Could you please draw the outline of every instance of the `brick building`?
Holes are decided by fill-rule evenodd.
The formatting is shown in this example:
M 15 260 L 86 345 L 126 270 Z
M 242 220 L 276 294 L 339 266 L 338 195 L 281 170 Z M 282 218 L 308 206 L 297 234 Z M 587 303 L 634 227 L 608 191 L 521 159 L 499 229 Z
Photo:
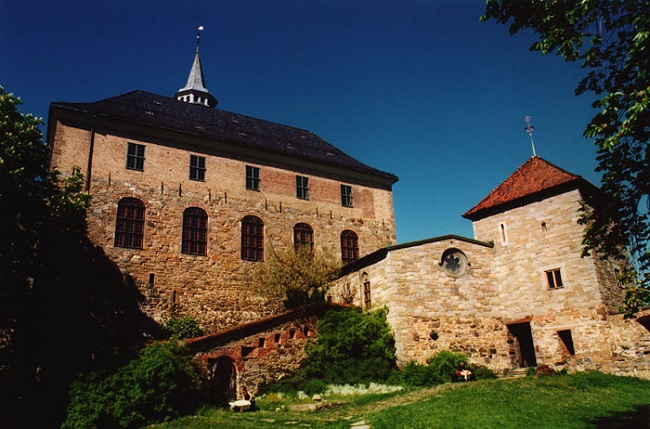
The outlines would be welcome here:
M 173 98 L 137 91 L 90 103 L 53 102 L 50 107 L 47 136 L 51 149 L 51 166 L 67 176 L 78 166 L 86 177 L 86 190 L 93 195 L 89 219 L 89 235 L 138 287 L 146 299 L 143 310 L 161 323 L 173 315 L 194 317 L 209 331 L 224 329 L 277 313 L 282 308 L 258 292 L 247 274 L 252 267 L 267 260 L 272 250 L 304 245 L 340 255 L 345 263 L 396 242 L 392 187 L 398 177 L 367 166 L 308 131 L 216 109 L 217 99 L 206 89 L 198 49 L 186 84 Z
M 617 265 L 591 256 L 581 258 L 583 227 L 577 223 L 580 203 L 597 197 L 598 189 L 587 181 L 535 156 L 527 161 L 485 198 L 463 216 L 473 221 L 474 239 L 450 235 L 383 248 L 366 256 L 346 267 L 335 291 L 338 300 L 352 293 L 355 304 L 368 308 L 388 306 L 388 320 L 394 332 L 399 362 L 424 361 L 438 350 L 453 350 L 465 352 L 474 363 L 485 365 L 500 373 L 508 373 L 520 368 L 542 364 L 574 370 L 596 369 L 614 373 L 650 377 L 650 310 L 641 311 L 638 319 L 625 319 L 618 313 L 624 294 L 623 287 L 616 282 Z

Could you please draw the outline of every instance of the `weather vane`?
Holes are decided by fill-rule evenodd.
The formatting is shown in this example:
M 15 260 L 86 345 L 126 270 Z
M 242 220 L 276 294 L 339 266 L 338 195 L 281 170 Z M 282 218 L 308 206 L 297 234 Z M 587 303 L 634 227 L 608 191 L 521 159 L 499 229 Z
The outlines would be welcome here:
M 204 30 L 204 28 L 202 25 L 198 27 L 196 39 L 196 50 L 197 54 L 199 53 L 200 35 L 200 31 Z
M 536 153 L 532 135 L 533 129 L 534 131 L 534 126 L 530 123 L 532 119 L 532 117 L 527 115 L 524 119 L 527 125 L 524 129 L 529 135 L 533 154 L 533 157 L 536 157 Z

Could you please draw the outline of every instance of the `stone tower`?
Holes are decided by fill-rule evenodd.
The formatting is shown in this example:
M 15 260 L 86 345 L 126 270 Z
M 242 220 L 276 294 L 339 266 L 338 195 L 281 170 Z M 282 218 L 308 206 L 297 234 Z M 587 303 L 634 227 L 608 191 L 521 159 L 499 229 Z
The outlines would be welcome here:
M 500 373 L 506 373 L 541 364 L 573 370 L 597 369 L 615 373 L 650 375 L 648 319 L 650 311 L 640 314 L 638 322 L 625 319 L 618 311 L 624 291 L 616 281 L 617 262 L 601 260 L 591 255 L 582 258 L 582 227 L 577 221 L 582 203 L 590 204 L 599 197 L 599 189 L 579 176 L 570 173 L 535 155 L 527 161 L 463 216 L 473 222 L 475 238 L 448 235 L 382 248 L 345 267 L 333 293 L 335 301 L 351 298 L 352 302 L 369 310 L 384 306 L 389 309 L 387 319 L 395 335 L 398 364 L 403 365 L 410 361 L 424 362 L 437 351 L 450 350 L 464 352 L 473 363 L 485 365 Z

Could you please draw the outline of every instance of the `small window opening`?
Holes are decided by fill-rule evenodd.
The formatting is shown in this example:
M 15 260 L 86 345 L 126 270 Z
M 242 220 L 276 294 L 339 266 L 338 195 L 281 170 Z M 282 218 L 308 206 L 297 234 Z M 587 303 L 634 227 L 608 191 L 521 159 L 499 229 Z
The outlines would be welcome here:
M 149 285 L 152 286 L 154 285 L 155 281 L 155 275 L 154 273 L 150 273 L 149 276 Z
M 289 332 L 289 335 L 290 339 L 294 339 L 295 337 L 296 331 L 295 329 L 291 329 Z
M 548 288 L 552 290 L 557 289 L 563 288 L 563 283 L 560 269 L 554 269 L 545 272 L 547 281 Z
M 499 228 L 500 228 L 501 240 L 502 245 L 506 246 L 508 244 L 507 240 L 506 227 L 505 223 L 500 223 Z
M 259 343 L 258 347 L 265 347 L 266 339 L 264 338 L 259 338 Z
M 281 335 L 279 334 L 275 334 L 274 337 L 274 341 L 275 343 L 279 343 L 281 338 Z
M 562 330 L 557 332 L 560 338 L 565 349 L 571 356 L 575 355 L 574 343 L 573 342 L 572 335 L 570 330 Z

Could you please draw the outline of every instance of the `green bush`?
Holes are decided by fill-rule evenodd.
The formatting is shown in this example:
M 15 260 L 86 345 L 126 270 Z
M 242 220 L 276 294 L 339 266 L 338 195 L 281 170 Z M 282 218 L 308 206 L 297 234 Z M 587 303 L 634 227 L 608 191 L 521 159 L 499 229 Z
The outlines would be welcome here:
M 67 417 L 62 427 L 71 429 L 96 428 L 138 428 L 158 421 L 169 420 L 194 411 L 201 401 L 201 391 L 202 373 L 200 367 L 194 362 L 188 350 L 174 342 L 159 342 L 142 349 L 138 357 L 112 374 L 98 372 L 78 378 L 71 386 Z
M 393 336 L 386 321 L 387 310 L 381 309 L 371 312 L 365 312 L 356 308 L 328 312 L 318 321 L 318 334 L 316 342 L 308 344 L 306 348 L 308 359 L 304 369 L 309 378 L 319 378 L 329 384 L 357 384 L 386 380 L 395 367 L 395 349 Z
M 330 311 L 318 320 L 317 338 L 315 342 L 306 344 L 307 359 L 303 363 L 299 371 L 291 377 L 260 388 L 262 392 L 276 391 L 290 394 L 300 391 L 318 393 L 320 388 L 330 384 L 356 384 L 385 381 L 395 368 L 395 352 L 394 339 L 385 318 L 387 310 L 381 309 L 371 312 L 366 312 L 356 308 Z
M 408 387 L 420 387 L 431 386 L 440 382 L 438 378 L 434 376 L 431 366 L 420 364 L 413 362 L 409 362 L 399 371 L 394 371 L 387 381 L 388 383 Z
M 163 327 L 163 331 L 168 338 L 181 339 L 194 338 L 203 335 L 203 332 L 197 322 L 192 317 L 178 318 L 170 319 Z
M 446 350 L 443 350 L 436 353 L 426 360 L 432 372 L 432 376 L 439 382 L 446 382 L 450 381 L 452 375 L 461 362 L 469 367 L 468 357 L 464 354 L 459 352 L 454 352 Z
M 469 366 L 470 371 L 473 373 L 477 380 L 484 379 L 496 379 L 497 377 L 495 372 L 485 366 L 473 364 Z

